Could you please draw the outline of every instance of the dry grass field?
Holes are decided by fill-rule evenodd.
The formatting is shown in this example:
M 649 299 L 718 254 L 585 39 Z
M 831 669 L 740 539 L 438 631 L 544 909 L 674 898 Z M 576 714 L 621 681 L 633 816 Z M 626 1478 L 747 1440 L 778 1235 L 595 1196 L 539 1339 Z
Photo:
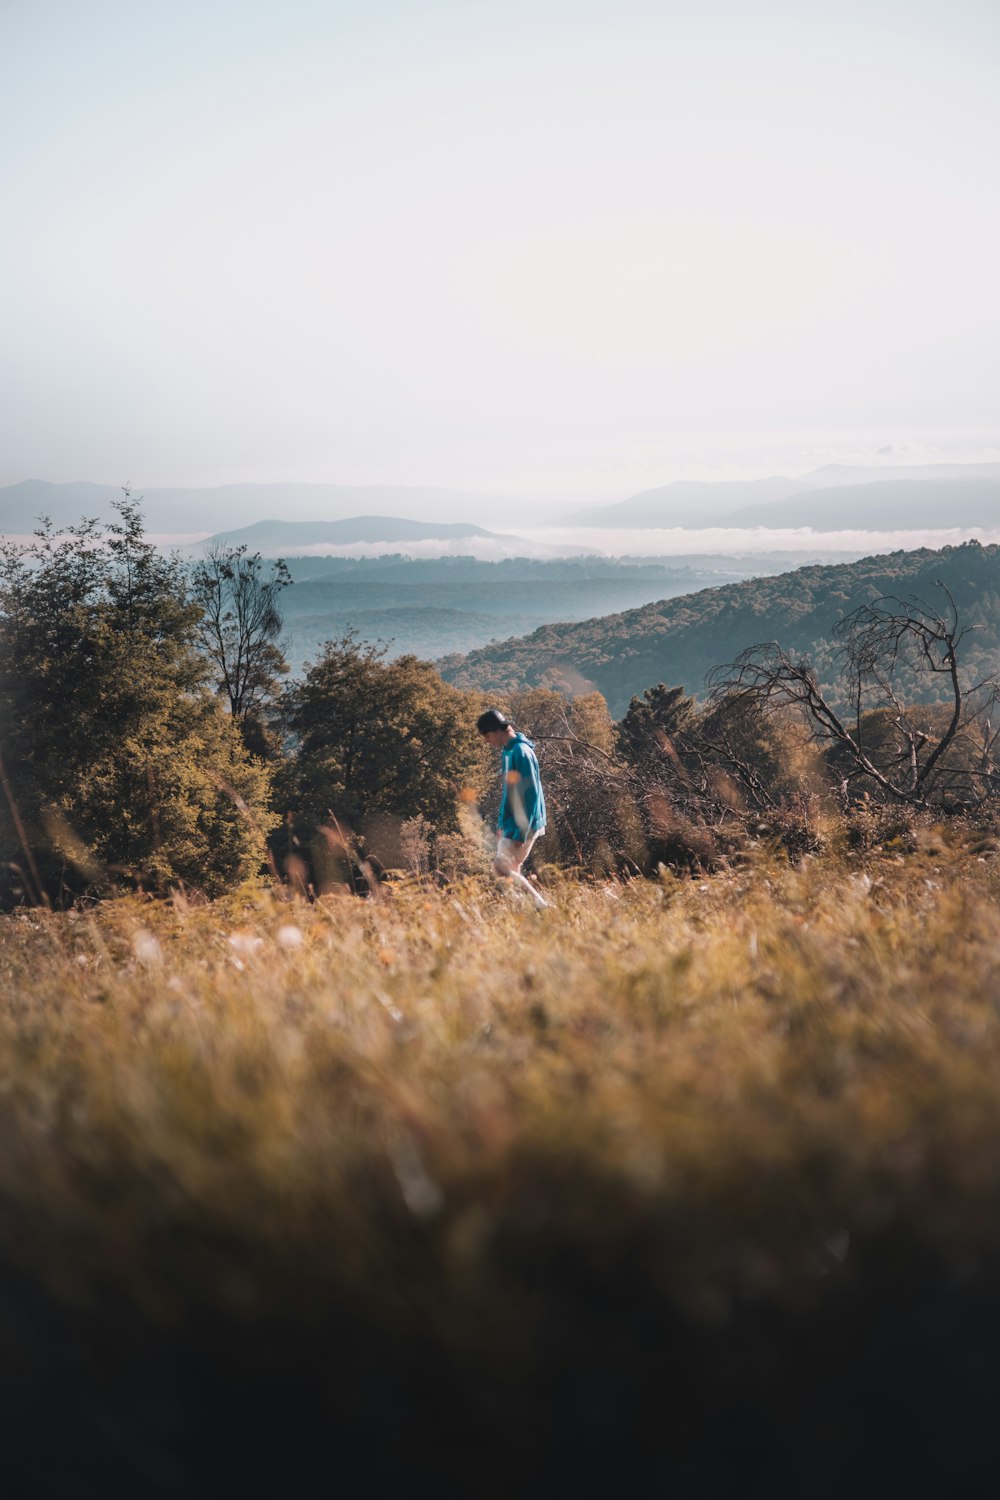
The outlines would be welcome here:
M 214 905 L 124 899 L 76 913 L 23 912 L 0 919 L 0 1375 L 7 1467 L 17 1495 L 258 1495 L 509 1494 L 872 1494 L 927 1481 L 963 1493 L 987 1453 L 1000 1313 L 1000 869 L 991 839 L 930 827 L 904 853 L 832 851 L 796 866 L 762 848 L 736 870 L 709 878 L 591 884 L 553 880 L 554 910 L 538 913 L 484 879 L 446 887 L 403 881 L 378 899 L 329 896 L 311 905 L 249 887 Z

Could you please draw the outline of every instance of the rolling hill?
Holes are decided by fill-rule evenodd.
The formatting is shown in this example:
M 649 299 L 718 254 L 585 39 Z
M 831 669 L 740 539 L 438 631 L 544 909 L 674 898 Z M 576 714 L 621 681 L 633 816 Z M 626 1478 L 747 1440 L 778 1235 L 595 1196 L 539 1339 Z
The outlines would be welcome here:
M 365 515 L 330 521 L 301 521 L 263 520 L 247 526 L 221 533 L 208 540 L 234 546 L 245 545 L 252 551 L 277 548 L 292 554 L 299 548 L 307 546 L 412 541 L 434 539 L 499 538 L 499 534 L 471 524 L 432 522 L 380 515 Z
M 319 653 L 322 643 L 352 629 L 364 640 L 386 642 L 389 656 L 412 653 L 433 659 L 455 651 L 467 652 L 490 642 L 530 632 L 546 622 L 579 620 L 632 608 L 713 583 L 729 582 L 762 571 L 757 559 L 704 558 L 671 563 L 628 563 L 598 558 L 533 561 L 521 558 L 489 563 L 461 557 L 412 560 L 397 554 L 386 558 L 288 557 L 293 583 L 282 595 L 285 651 L 294 673 Z
M 947 522 L 911 521 L 902 524 L 986 524 L 976 491 L 967 487 L 971 481 L 990 481 L 1000 487 L 1000 463 L 872 466 L 827 465 L 797 478 L 778 476 L 752 481 L 679 481 L 644 491 L 618 502 L 551 518 L 529 500 L 440 488 L 289 483 L 150 488 L 133 485 L 133 493 L 142 498 L 147 528 L 154 534 L 226 533 L 277 517 L 290 522 L 333 522 L 380 514 L 424 523 L 429 516 L 439 517 L 438 525 L 465 523 L 471 515 L 502 524 L 503 530 L 540 525 L 646 528 L 763 525 L 814 525 L 813 515 L 834 516 L 851 502 L 846 494 L 840 502 L 830 492 L 869 486 L 868 506 L 861 522 L 843 520 L 842 525 L 898 526 L 899 508 L 890 487 L 906 482 L 940 484 L 948 498 Z M 83 515 L 109 520 L 121 486 L 86 482 L 56 483 L 34 479 L 0 488 L 0 533 L 27 534 L 34 530 L 41 515 L 48 515 L 57 527 L 77 522 Z M 771 512 L 787 503 L 789 510 Z
M 725 481 L 721 482 L 679 481 L 644 491 L 611 505 L 587 508 L 567 518 L 566 524 L 588 526 L 632 527 L 700 527 L 716 523 L 715 519 L 742 505 L 777 502 L 802 493 L 809 488 L 807 481 L 775 477 L 756 481 Z
M 974 542 L 957 547 L 898 552 L 845 564 L 810 566 L 776 576 L 727 584 L 579 623 L 547 625 L 529 634 L 439 662 L 445 679 L 464 687 L 478 688 L 501 695 L 515 689 L 550 686 L 575 693 L 595 687 L 604 694 L 614 715 L 622 715 L 632 696 L 661 681 L 703 696 L 707 674 L 755 643 L 774 640 L 810 658 L 822 682 L 832 682 L 836 669 L 832 631 L 838 620 L 860 604 L 888 594 L 934 596 L 938 579 L 949 585 L 965 623 L 980 628 L 966 641 L 966 658 L 980 673 L 1000 667 L 1000 546 L 983 547 Z
M 463 521 L 470 515 L 506 516 L 518 510 L 518 502 L 492 495 L 432 488 L 291 483 L 229 485 L 185 488 L 144 488 L 136 483 L 132 492 L 142 499 L 147 528 L 154 533 L 215 533 L 277 516 L 303 521 L 331 521 L 366 514 L 387 513 L 419 521 L 434 514 L 446 521 Z M 112 516 L 112 503 L 121 496 L 121 485 L 78 482 L 66 483 L 31 480 L 0 488 L 0 533 L 25 534 L 33 532 L 41 515 L 48 515 L 57 527 L 75 523 L 84 515 L 106 520 Z
M 891 529 L 915 526 L 1000 525 L 1000 463 L 896 466 L 881 468 L 839 465 L 828 465 L 796 479 L 776 477 L 754 481 L 699 482 L 681 481 L 639 493 L 615 504 L 584 509 L 568 519 L 567 524 L 603 527 L 740 527 L 744 526 Z

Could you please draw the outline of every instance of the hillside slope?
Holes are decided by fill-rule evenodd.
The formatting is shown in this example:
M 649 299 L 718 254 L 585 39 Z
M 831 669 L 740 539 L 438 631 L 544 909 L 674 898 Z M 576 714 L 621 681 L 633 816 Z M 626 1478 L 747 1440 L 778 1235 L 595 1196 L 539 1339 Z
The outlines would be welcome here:
M 466 652 L 515 635 L 524 635 L 546 623 L 571 621 L 638 608 L 652 601 L 747 577 L 754 571 L 744 559 L 733 559 L 730 568 L 663 564 L 630 566 L 603 559 L 543 561 L 512 560 L 502 563 L 477 562 L 470 558 L 407 560 L 397 557 L 388 559 L 290 558 L 289 564 L 295 583 L 282 597 L 285 652 L 294 672 L 319 654 L 322 643 L 353 629 L 365 640 L 387 642 L 390 656 L 410 652 L 433 659 L 450 652 Z M 704 559 L 725 566 L 728 558 Z
M 566 518 L 565 524 L 590 526 L 649 527 L 699 526 L 736 508 L 757 504 L 778 503 L 792 497 L 798 497 L 811 488 L 807 479 L 797 480 L 776 476 L 754 481 L 702 481 L 684 480 L 653 488 L 608 505 L 587 508 Z
M 832 631 L 838 620 L 858 605 L 887 594 L 918 594 L 932 602 L 942 598 L 935 581 L 944 581 L 955 597 L 964 623 L 979 627 L 966 641 L 965 661 L 983 670 L 1000 667 L 1000 548 L 971 542 L 959 547 L 896 553 L 833 566 L 815 565 L 781 575 L 725 585 L 574 624 L 547 625 L 527 635 L 439 662 L 447 681 L 499 694 L 543 684 L 574 692 L 598 687 L 616 716 L 623 714 L 631 696 L 660 681 L 703 695 L 706 674 L 757 642 L 778 640 L 786 647 L 809 656 L 823 681 L 832 682 L 836 668 Z

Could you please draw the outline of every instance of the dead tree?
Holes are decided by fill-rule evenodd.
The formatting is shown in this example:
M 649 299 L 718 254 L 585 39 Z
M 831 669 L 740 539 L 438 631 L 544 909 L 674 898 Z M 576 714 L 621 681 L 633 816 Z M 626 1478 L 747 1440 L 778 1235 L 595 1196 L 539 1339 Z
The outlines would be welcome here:
M 712 676 L 712 697 L 718 703 L 743 700 L 767 714 L 791 708 L 800 711 L 831 764 L 838 766 L 842 794 L 848 799 L 861 784 L 884 800 L 920 807 L 945 802 L 969 807 L 1000 791 L 1000 771 L 995 756 L 998 733 L 991 728 L 1000 694 L 1000 682 L 994 674 L 972 682 L 962 667 L 960 648 L 970 629 L 961 625 L 955 601 L 944 583 L 937 583 L 945 599 L 940 610 L 917 598 L 884 597 L 856 608 L 836 625 L 838 682 L 831 686 L 820 683 L 810 663 L 774 642 L 754 645 Z M 937 734 L 928 729 L 930 687 L 944 683 L 944 720 Z

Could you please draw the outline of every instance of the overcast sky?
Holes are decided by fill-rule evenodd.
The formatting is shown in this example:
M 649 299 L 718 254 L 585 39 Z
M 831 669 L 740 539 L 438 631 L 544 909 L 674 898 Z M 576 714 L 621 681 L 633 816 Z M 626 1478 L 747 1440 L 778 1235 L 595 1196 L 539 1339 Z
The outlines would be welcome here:
M 86 0 L 0 0 L 0 485 L 31 477 L 155 486 L 285 480 L 439 486 L 609 502 L 670 479 L 803 471 L 829 459 L 1000 458 L 1000 197 L 996 185 L 1000 116 L 1000 6 L 993 0 L 570 0 Z

